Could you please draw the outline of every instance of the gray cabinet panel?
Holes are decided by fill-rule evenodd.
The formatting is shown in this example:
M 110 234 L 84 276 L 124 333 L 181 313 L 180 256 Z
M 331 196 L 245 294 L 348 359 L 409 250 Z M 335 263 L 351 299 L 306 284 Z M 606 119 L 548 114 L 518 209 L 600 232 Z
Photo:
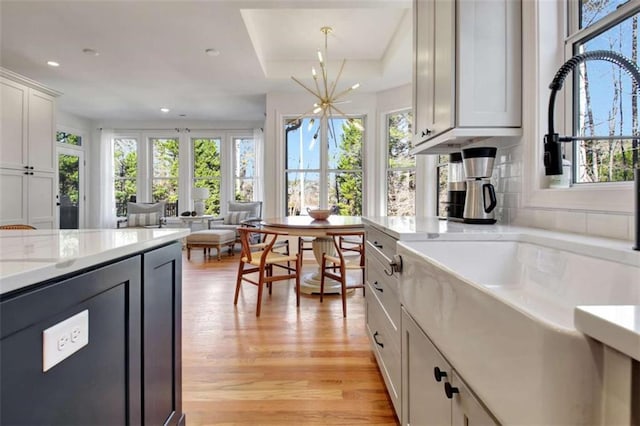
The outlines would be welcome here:
M 5 296 L 0 304 L 0 423 L 8 425 L 90 425 L 137 424 L 141 423 L 139 394 L 140 384 L 140 323 L 130 323 L 128 318 L 140 318 L 140 257 L 120 262 L 24 293 Z M 83 310 L 88 310 L 89 322 L 89 343 L 47 371 L 43 373 L 43 331 Z
M 144 422 L 149 425 L 176 424 L 181 421 L 182 412 L 181 389 L 181 250 L 179 242 L 143 254 L 143 394 Z

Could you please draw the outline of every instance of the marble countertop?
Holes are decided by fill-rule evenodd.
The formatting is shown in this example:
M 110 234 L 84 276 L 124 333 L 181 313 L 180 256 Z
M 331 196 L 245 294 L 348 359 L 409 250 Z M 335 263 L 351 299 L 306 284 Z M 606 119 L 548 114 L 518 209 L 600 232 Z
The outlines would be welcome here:
M 640 361 L 640 306 L 626 305 L 628 306 L 579 306 L 575 309 L 574 316 L 574 320 L 576 328 L 585 334 L 619 351 L 636 360 Z
M 189 234 L 189 229 L 171 228 L 154 229 L 140 228 L 121 229 L 46 230 L 4 230 L 0 232 L 0 294 L 2 294 L 90 267 L 94 265 L 117 259 L 179 239 Z

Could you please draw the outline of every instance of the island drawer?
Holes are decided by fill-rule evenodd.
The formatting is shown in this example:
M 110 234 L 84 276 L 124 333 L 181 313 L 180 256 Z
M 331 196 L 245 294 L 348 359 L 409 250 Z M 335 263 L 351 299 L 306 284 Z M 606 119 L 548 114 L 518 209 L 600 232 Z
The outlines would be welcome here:
M 388 276 L 385 272 L 385 266 L 376 258 L 371 256 L 366 259 L 366 267 L 367 281 L 373 291 L 373 295 L 379 302 L 382 308 L 392 323 L 396 330 L 400 330 L 400 322 L 401 314 L 400 303 L 398 293 L 398 280 L 393 276 Z

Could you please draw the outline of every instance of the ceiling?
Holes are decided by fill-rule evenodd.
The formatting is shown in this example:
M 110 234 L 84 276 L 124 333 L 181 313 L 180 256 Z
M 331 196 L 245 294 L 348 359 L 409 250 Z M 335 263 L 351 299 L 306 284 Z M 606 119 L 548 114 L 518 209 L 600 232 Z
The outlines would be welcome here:
M 58 102 L 59 110 L 94 120 L 132 120 L 179 119 L 215 121 L 236 120 L 264 120 L 266 92 L 305 93 L 291 78 L 292 74 L 311 86 L 311 66 L 318 68 L 316 49 L 324 47 L 324 36 L 319 29 L 323 26 L 331 26 L 334 32 L 328 36 L 329 79 L 335 79 L 342 59 L 348 60 L 339 82 L 345 88 L 357 82 L 361 84 L 359 91 L 376 92 L 409 83 L 411 79 L 411 0 L 213 0 L 205 1 L 175 0 L 47 1 L 1 0 L 0 5 L 0 65 L 63 93 Z M 221 53 L 217 56 L 206 55 L 206 49 L 215 49 Z M 83 54 L 83 49 L 94 49 L 99 55 Z M 46 65 L 50 59 L 61 65 L 55 68 Z M 161 107 L 171 108 L 169 113 L 160 112 Z

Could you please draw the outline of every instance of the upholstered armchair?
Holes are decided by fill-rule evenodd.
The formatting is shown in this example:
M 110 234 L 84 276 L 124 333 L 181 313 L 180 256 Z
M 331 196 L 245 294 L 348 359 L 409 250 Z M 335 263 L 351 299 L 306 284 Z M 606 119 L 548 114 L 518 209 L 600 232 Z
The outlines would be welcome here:
M 127 202 L 127 218 L 118 218 L 117 225 L 118 228 L 131 227 L 162 227 L 165 223 L 165 201 L 154 203 L 147 203 Z
M 239 235 L 238 228 L 242 226 L 242 224 L 254 222 L 259 222 L 262 218 L 262 201 L 247 202 L 229 201 L 226 215 L 214 218 L 209 220 L 209 229 L 232 229 L 236 231 L 236 239 L 239 239 Z

